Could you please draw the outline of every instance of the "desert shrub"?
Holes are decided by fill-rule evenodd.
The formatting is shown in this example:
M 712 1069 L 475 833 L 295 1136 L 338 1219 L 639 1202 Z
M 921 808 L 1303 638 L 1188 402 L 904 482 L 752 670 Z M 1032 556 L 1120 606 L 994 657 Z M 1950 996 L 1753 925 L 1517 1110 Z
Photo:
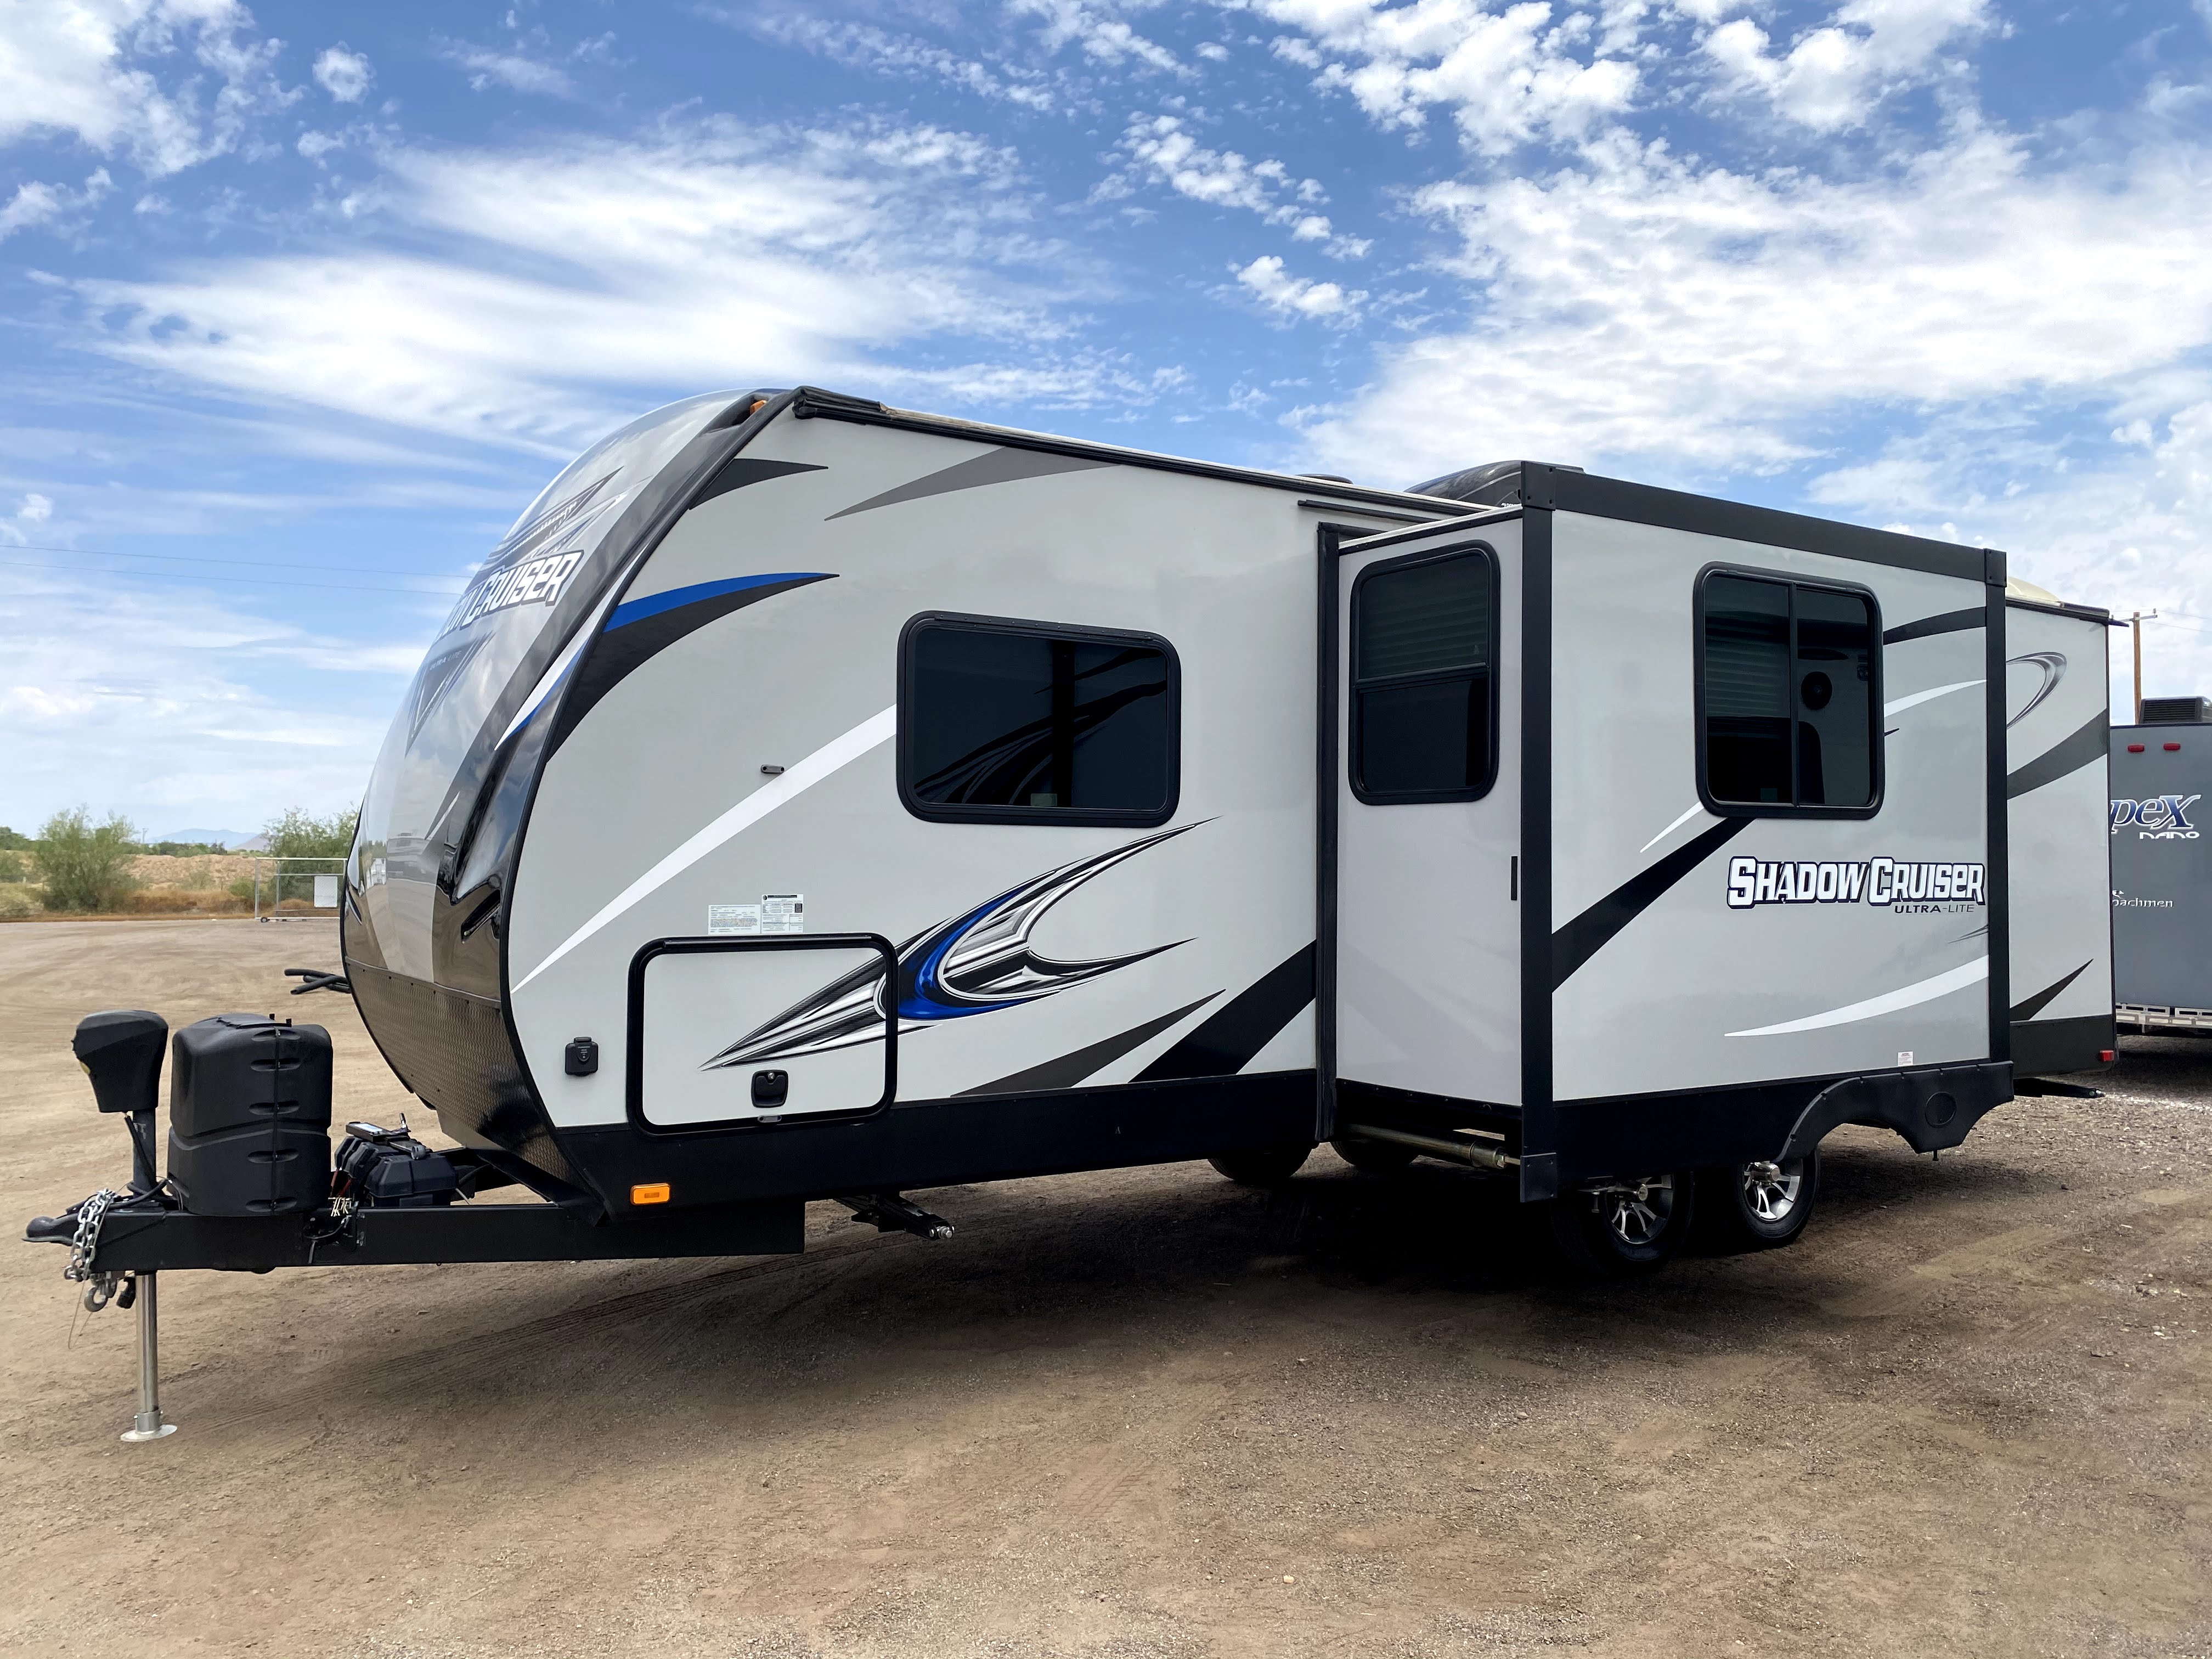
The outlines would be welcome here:
M 56 813 L 43 827 L 36 854 L 45 880 L 45 904 L 48 909 L 86 912 L 112 909 L 137 884 L 131 872 L 132 826 L 119 815 L 112 815 L 103 823 L 94 823 L 84 808 Z
M 13 849 L 0 849 L 0 883 L 20 883 L 27 880 L 29 873 L 23 854 Z
M 0 850 L 30 852 L 35 850 L 35 843 L 31 838 L 6 826 L 0 826 Z
M 0 887 L 0 921 L 21 920 L 38 914 L 41 908 L 38 890 L 27 884 L 18 884 Z

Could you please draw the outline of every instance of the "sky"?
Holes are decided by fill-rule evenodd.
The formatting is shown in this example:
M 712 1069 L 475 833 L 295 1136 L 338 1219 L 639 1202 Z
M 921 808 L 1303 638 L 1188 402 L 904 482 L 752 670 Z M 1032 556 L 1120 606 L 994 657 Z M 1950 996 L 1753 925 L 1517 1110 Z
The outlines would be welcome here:
M 1237 0 L 472 4 L 246 5 L 233 0 L 0 0 L 0 822 L 27 828 L 68 805 L 125 813 L 143 830 L 257 827 L 288 805 L 338 811 L 358 800 L 390 713 L 469 568 L 568 458 L 646 409 L 702 390 L 811 384 L 916 408 L 1201 457 L 1401 485 L 1490 459 L 1525 458 L 2008 550 L 2014 572 L 2079 602 L 2142 611 L 2148 693 L 2212 692 L 2212 0 Z M 2113 635 L 2123 718 L 2128 636 Z

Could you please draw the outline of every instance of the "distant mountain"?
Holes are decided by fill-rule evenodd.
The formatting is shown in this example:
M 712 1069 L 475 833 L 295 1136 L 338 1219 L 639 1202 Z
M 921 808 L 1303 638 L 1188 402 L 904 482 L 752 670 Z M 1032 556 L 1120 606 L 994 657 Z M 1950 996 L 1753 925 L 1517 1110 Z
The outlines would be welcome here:
M 259 832 L 218 829 L 189 828 L 168 831 L 145 838 L 148 843 L 171 842 L 219 845 L 234 850 L 245 849 L 249 843 L 259 842 L 265 847 L 265 841 Z

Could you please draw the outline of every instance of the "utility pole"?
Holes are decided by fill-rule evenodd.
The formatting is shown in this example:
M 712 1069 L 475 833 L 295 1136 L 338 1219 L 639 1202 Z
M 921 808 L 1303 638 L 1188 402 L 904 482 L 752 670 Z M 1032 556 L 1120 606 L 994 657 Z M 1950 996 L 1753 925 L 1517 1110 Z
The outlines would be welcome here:
M 2154 610 L 2148 613 L 2138 611 L 2132 613 L 2130 623 L 2133 652 L 2133 719 L 2136 725 L 2142 725 L 2143 715 L 2142 664 L 2142 622 L 2157 618 L 2158 612 Z

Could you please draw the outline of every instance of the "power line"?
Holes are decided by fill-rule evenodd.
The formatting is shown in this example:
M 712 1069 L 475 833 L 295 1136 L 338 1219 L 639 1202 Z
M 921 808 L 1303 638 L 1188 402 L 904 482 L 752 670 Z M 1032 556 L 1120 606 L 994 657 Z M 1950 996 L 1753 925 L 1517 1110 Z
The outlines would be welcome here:
M 181 582 L 218 582 L 261 588 L 276 586 L 331 591 L 398 593 L 438 598 L 453 597 L 456 590 L 447 590 L 289 581 L 275 578 L 246 578 L 181 574 L 167 578 L 166 573 L 118 571 L 79 570 L 73 574 L 129 575 L 142 580 L 167 579 Z M 66 568 L 37 562 L 0 559 L 0 564 L 67 574 Z
M 322 565 L 309 567 L 270 561 L 252 561 L 208 556 L 119 551 L 27 544 L 0 543 L 0 550 L 30 550 L 102 557 L 149 559 L 187 562 L 209 562 L 275 569 L 309 568 L 376 574 L 416 575 L 459 580 L 456 573 L 410 570 L 391 570 L 385 568 Z

